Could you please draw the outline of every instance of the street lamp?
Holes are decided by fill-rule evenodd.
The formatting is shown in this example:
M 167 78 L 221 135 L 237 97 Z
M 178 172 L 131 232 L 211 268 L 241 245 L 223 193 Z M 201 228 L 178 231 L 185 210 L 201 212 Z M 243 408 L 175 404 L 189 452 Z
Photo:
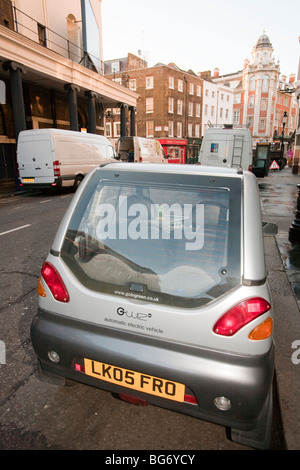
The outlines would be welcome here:
M 285 110 L 282 117 L 282 142 L 280 155 L 282 161 L 283 158 L 284 150 L 284 131 L 288 118 L 287 112 Z

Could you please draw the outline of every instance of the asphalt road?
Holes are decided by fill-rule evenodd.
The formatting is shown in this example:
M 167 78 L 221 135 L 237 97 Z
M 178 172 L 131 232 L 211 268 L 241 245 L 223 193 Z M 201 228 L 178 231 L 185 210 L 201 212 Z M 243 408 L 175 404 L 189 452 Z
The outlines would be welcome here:
M 220 426 L 153 406 L 140 407 L 123 402 L 112 397 L 110 393 L 79 384 L 71 387 L 59 387 L 40 382 L 37 377 L 37 366 L 30 340 L 30 326 L 37 309 L 37 299 L 36 288 L 41 266 L 49 250 L 61 219 L 73 195 L 70 191 L 54 195 L 24 195 L 0 199 L 0 251 L 1 255 L 0 274 L 0 338 L 5 344 L 5 364 L 0 365 L 0 450 L 55 450 L 102 450 L 106 451 L 131 450 L 157 450 L 164 454 L 171 450 L 248 450 L 247 447 L 234 443 L 227 439 L 225 429 Z M 275 412 L 273 449 L 283 449 L 284 445 L 279 408 L 275 396 Z

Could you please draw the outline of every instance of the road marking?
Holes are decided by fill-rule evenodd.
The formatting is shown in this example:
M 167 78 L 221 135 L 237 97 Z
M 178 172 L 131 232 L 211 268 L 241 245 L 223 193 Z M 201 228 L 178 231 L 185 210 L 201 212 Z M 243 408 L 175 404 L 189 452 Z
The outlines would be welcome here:
M 51 199 L 48 200 L 40 201 L 40 204 L 44 203 L 51 202 Z
M 10 230 L 0 233 L 0 236 L 10 233 L 15 231 L 20 230 L 27 227 L 31 226 L 31 224 L 26 224 L 28 225 L 24 225 Z

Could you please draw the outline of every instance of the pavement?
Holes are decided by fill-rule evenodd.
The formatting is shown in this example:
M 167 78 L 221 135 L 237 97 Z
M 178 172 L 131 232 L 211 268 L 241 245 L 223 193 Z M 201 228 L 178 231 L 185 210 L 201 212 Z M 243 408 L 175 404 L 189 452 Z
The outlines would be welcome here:
M 264 236 L 265 246 L 265 253 L 269 284 L 273 300 L 274 312 L 275 369 L 275 378 L 277 383 L 278 397 L 286 450 L 300 450 L 300 408 L 299 404 L 300 394 L 300 232 L 299 236 L 299 244 L 290 244 L 289 239 L 290 224 L 295 220 L 295 214 L 297 205 L 298 191 L 297 184 L 300 184 L 300 175 L 293 175 L 290 167 L 286 167 L 283 171 L 277 171 L 271 170 L 266 178 L 258 178 L 260 193 L 262 216 L 264 222 L 274 223 L 279 227 L 276 235 L 270 234 Z
M 277 234 L 269 232 L 264 236 L 265 246 L 265 254 L 269 284 L 273 300 L 274 314 L 275 368 L 275 378 L 278 392 L 277 403 L 281 417 L 284 438 L 285 442 L 280 447 L 289 450 L 300 450 L 300 444 L 300 317 L 300 232 L 299 236 L 299 244 L 291 244 L 289 240 L 289 233 L 290 227 L 295 218 L 298 194 L 297 184 L 300 184 L 300 175 L 293 175 L 291 168 L 287 167 L 281 171 L 271 170 L 266 178 L 257 178 L 260 190 L 261 205 L 263 222 L 274 223 L 278 226 Z M 8 192 L 0 194 L 0 198 L 16 196 L 25 192 Z

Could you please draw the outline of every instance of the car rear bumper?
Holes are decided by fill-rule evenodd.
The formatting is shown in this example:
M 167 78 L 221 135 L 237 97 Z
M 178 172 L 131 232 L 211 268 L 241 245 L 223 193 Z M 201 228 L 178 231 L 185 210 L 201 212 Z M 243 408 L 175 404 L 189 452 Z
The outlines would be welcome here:
M 150 403 L 179 412 L 226 426 L 248 431 L 254 428 L 271 389 L 274 365 L 274 350 L 273 345 L 267 354 L 259 357 L 239 356 L 170 342 L 87 323 L 39 310 L 32 324 L 31 331 L 32 343 L 43 371 L 58 376 L 70 379 L 116 393 L 126 393 L 146 399 Z M 79 365 L 84 363 L 84 357 L 98 362 L 115 366 L 119 370 L 136 371 L 146 377 L 160 378 L 185 385 L 187 394 L 195 398 L 196 404 L 184 401 L 180 402 L 151 394 L 129 389 L 126 387 L 87 375 L 83 370 L 77 370 Z M 228 410 L 219 410 L 214 403 L 216 397 L 226 397 L 232 402 Z M 58 363 L 51 362 L 48 355 L 49 351 L 55 351 L 60 359 Z
M 58 188 L 62 186 L 62 179 L 60 178 L 51 178 L 49 181 L 45 182 L 41 181 L 41 178 L 30 178 L 36 180 L 33 182 L 26 182 L 26 177 L 25 179 L 21 178 L 19 178 L 20 185 L 25 189 L 44 189 L 56 187 Z

